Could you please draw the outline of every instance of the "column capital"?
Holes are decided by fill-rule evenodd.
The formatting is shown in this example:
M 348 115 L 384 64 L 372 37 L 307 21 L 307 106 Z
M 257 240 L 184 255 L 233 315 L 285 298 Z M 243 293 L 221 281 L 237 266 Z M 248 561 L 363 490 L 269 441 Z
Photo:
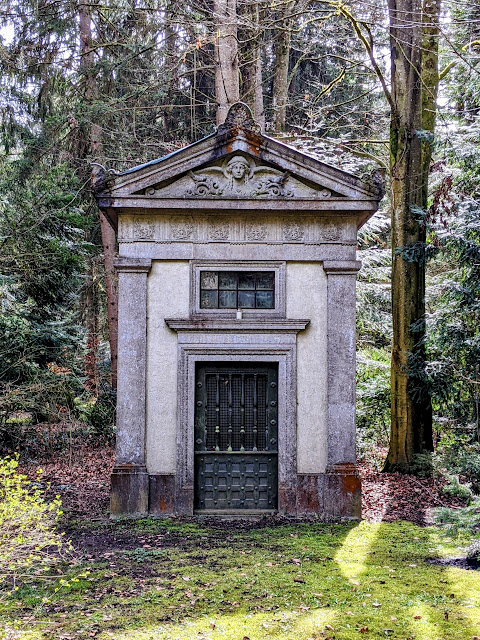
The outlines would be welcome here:
M 333 274 L 338 275 L 352 275 L 357 273 L 361 267 L 362 264 L 361 261 L 353 260 L 349 261 L 335 260 L 327 260 L 323 262 L 323 269 L 327 275 Z
M 151 270 L 152 260 L 149 258 L 139 258 L 125 257 L 121 257 L 114 260 L 114 266 L 116 270 L 120 272 L 135 273 L 147 273 Z

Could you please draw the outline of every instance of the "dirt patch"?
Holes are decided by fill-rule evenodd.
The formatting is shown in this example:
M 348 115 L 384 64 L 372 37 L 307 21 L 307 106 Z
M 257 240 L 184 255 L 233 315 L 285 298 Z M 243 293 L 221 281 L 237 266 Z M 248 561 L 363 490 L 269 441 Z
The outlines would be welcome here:
M 480 570 L 480 560 L 464 557 L 451 557 L 449 558 L 437 558 L 427 560 L 431 564 L 443 566 L 448 567 L 454 567 L 467 570 Z

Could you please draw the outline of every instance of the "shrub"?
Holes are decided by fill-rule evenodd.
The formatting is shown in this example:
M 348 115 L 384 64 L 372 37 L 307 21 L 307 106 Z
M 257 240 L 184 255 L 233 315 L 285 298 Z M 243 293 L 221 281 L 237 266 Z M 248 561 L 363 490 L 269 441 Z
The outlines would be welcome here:
M 455 534 L 459 532 L 464 532 L 477 535 L 480 531 L 480 499 L 477 497 L 473 497 L 469 505 L 461 508 L 448 508 L 444 507 L 435 509 L 433 515 L 435 523 L 441 526 L 451 533 Z
M 359 353 L 357 359 L 357 409 L 356 413 L 357 433 L 357 449 L 359 458 L 368 460 L 379 468 L 382 464 L 384 451 L 389 444 L 390 405 L 389 354 L 380 349 L 369 348 Z
M 106 442 L 110 444 L 114 442 L 115 436 L 116 402 L 116 392 L 111 390 L 100 395 L 92 406 L 87 417 L 88 421 L 93 427 L 93 434 L 96 439 Z
M 472 496 L 472 492 L 469 485 L 460 483 L 458 476 L 449 476 L 449 483 L 444 486 L 442 490 L 444 494 L 464 499 L 470 504 Z
M 446 434 L 444 433 L 438 445 L 435 460 L 436 469 L 439 474 L 444 475 L 452 474 L 458 476 L 461 482 L 469 484 L 473 493 L 480 494 L 480 446 L 476 443 L 470 444 L 468 434 L 455 432 Z
M 38 483 L 33 483 L 17 471 L 18 463 L 16 459 L 8 458 L 0 461 L 0 573 L 15 583 L 16 578 L 31 573 L 34 569 L 37 573 L 47 569 L 65 547 L 63 536 L 55 529 L 61 513 L 61 503 L 58 496 L 51 501 L 45 499 L 44 492 Z

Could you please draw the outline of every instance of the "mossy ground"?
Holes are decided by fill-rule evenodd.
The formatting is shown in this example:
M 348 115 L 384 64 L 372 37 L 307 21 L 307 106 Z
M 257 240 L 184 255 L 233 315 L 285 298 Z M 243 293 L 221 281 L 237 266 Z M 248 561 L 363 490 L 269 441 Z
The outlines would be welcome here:
M 147 520 L 134 522 L 100 523 L 72 530 L 72 537 L 78 552 L 71 562 L 60 567 L 64 575 L 21 584 L 10 596 L 4 591 L 0 609 L 4 638 L 43 639 L 188 640 L 198 638 L 212 640 L 262 640 L 267 638 L 287 640 L 386 638 L 425 640 L 462 640 L 480 637 L 480 572 L 431 563 L 432 558 L 459 554 L 460 540 L 446 540 L 436 528 L 421 528 L 409 523 L 337 525 L 310 523 L 252 527 L 236 523 L 219 526 L 190 522 Z

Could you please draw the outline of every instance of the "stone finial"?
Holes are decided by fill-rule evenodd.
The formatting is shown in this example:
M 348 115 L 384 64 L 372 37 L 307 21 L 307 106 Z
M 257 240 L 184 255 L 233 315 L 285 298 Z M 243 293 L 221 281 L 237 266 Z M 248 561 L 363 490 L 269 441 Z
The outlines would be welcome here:
M 232 130 L 242 130 L 251 132 L 257 135 L 261 135 L 261 128 L 255 121 L 249 106 L 242 102 L 239 102 L 232 105 L 229 110 L 224 123 L 218 127 L 218 133 L 224 134 Z
M 91 186 L 94 194 L 100 193 L 105 190 L 109 189 L 113 182 L 115 176 L 120 175 L 119 173 L 113 170 L 108 169 L 99 163 L 95 162 L 91 162 L 92 171 L 91 172 Z

